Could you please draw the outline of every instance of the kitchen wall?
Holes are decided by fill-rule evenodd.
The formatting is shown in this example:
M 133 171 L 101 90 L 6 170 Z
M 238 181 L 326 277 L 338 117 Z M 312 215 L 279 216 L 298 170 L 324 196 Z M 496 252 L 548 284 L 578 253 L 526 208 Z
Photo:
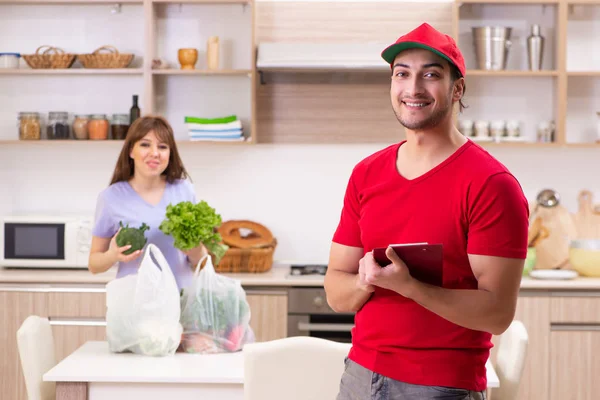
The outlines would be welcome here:
M 198 197 L 206 200 L 220 212 L 224 219 L 250 219 L 263 223 L 273 231 L 279 242 L 275 258 L 280 261 L 309 262 L 326 262 L 331 237 L 338 221 L 345 186 L 352 168 L 358 160 L 388 144 L 330 144 L 324 145 L 286 144 L 181 146 L 180 151 L 194 182 Z M 0 144 L 0 213 L 66 212 L 93 215 L 97 193 L 107 185 L 120 149 L 120 143 L 70 143 Z M 34 52 L 42 36 L 51 44 L 70 46 L 76 51 L 90 50 L 103 44 L 113 44 L 125 51 L 142 52 L 142 38 L 124 33 L 139 30 L 141 7 L 124 5 L 120 14 L 110 15 L 108 6 L 44 7 L 44 12 L 35 17 L 22 6 L 2 8 L 11 12 L 0 14 L 0 51 Z M 12 139 L 16 133 L 16 111 L 66 109 L 72 112 L 127 112 L 132 95 L 143 90 L 142 76 L 111 77 L 104 79 L 89 77 L 2 76 L 0 80 L 0 139 Z M 600 148 L 555 148 L 491 147 L 490 152 L 510 168 L 521 182 L 528 197 L 532 200 L 540 189 L 548 187 L 558 190 L 566 207 L 576 212 L 576 197 L 580 189 L 589 188 L 599 197 Z M 482 87 L 471 86 L 467 92 L 467 102 L 474 110 L 491 109 L 500 112 L 504 103 L 513 109 L 526 81 L 506 79 L 489 81 L 479 78 Z M 573 98 L 569 103 L 570 111 L 600 109 L 600 80 L 577 79 L 568 87 Z M 518 108 L 522 114 L 534 114 L 543 119 L 552 107 L 550 77 L 547 81 L 528 84 L 528 93 L 534 96 Z M 171 94 L 173 111 L 191 101 L 184 93 L 185 84 L 173 77 L 173 85 L 182 88 L 180 93 Z M 225 104 L 235 92 L 222 93 L 214 103 Z M 588 129 L 584 136 L 589 139 L 594 121 L 587 119 L 581 123 Z M 579 127 L 574 125 L 568 136 L 579 138 Z M 92 24 L 77 19 L 82 13 L 88 18 L 95 16 Z M 482 89 L 489 84 L 502 94 Z M 179 42 L 167 41 L 167 47 L 177 47 Z M 577 27 L 577 18 L 582 18 L 579 11 L 572 26 Z M 127 16 L 139 21 L 129 24 Z M 65 30 L 64 19 L 72 21 Z M 111 35 L 104 36 L 108 26 Z M 200 104 L 191 104 L 199 110 Z M 165 30 L 172 32 L 175 26 Z
M 267 225 L 280 241 L 275 258 L 284 261 L 313 262 L 326 262 L 331 236 L 337 224 L 345 185 L 353 165 L 363 157 L 385 145 L 321 145 L 193 146 L 181 149 L 183 159 L 193 179 L 198 198 L 206 200 L 220 211 L 224 219 L 239 218 L 255 220 Z M 0 147 L 0 212 L 55 212 L 64 211 L 93 214 L 97 193 L 107 185 L 119 151 L 118 143 L 103 143 L 93 147 L 88 144 L 70 143 L 63 146 L 25 145 Z M 565 206 L 576 212 L 576 196 L 581 188 L 590 188 L 600 199 L 600 159 L 597 149 L 526 149 L 525 148 L 491 148 L 491 153 L 507 165 L 521 182 L 528 198 L 533 199 L 538 191 L 547 186 L 559 190 Z

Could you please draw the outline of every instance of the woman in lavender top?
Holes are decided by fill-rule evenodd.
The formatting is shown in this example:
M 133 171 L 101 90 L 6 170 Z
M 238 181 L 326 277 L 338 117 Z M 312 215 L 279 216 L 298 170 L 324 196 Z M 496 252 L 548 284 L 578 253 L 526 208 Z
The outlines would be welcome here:
M 88 269 L 94 274 L 104 272 L 118 262 L 117 278 L 137 273 L 143 251 L 139 250 L 129 255 L 122 254 L 131 246 L 119 247 L 116 243 L 116 235 L 120 229 L 119 222 L 138 229 L 144 222 L 151 228 L 145 232 L 149 244 L 153 243 L 161 250 L 173 272 L 179 288 L 186 287 L 190 282 L 192 275 L 191 265 L 196 266 L 206 249 L 201 245 L 185 253 L 174 247 L 174 240 L 160 231 L 159 226 L 165 216 L 167 205 L 185 201 L 196 202 L 193 186 L 187 179 L 188 175 L 179 156 L 171 126 L 164 118 L 153 116 L 146 116 L 136 120 L 130 127 L 116 165 L 110 185 L 98 195 Z

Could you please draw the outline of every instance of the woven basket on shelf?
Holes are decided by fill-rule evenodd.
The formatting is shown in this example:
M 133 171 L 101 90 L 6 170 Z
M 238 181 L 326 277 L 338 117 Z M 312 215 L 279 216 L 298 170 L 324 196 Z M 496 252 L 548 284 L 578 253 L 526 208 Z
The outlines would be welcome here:
M 92 54 L 78 54 L 77 58 L 84 68 L 125 68 L 130 64 L 134 57 L 134 54 L 130 53 L 119 53 L 115 47 L 106 45 L 96 49 Z M 108 51 L 108 53 L 101 53 L 102 49 Z
M 273 256 L 277 243 L 278 242 L 274 239 L 271 245 L 259 248 L 251 248 L 247 249 L 235 248 L 229 248 L 219 263 L 215 268 L 216 272 L 242 273 L 240 272 L 260 273 L 269 271 L 271 269 L 273 262 Z
M 44 45 L 37 48 L 35 54 L 23 55 L 23 57 L 27 64 L 33 69 L 63 69 L 70 68 L 76 59 L 76 54 L 65 53 L 62 49 L 48 45 Z

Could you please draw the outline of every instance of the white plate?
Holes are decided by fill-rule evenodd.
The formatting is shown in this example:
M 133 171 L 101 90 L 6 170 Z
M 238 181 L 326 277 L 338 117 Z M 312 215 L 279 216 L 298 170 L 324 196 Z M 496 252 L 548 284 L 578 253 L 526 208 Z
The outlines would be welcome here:
M 529 274 L 530 277 L 536 279 L 543 279 L 552 280 L 556 279 L 560 280 L 573 279 L 578 277 L 578 272 L 571 270 L 532 270 Z

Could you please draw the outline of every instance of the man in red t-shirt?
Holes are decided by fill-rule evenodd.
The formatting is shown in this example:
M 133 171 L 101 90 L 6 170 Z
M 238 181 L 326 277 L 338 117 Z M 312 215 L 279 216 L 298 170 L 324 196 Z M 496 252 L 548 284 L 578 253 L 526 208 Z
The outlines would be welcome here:
M 341 381 L 338 399 L 484 399 L 487 384 L 485 364 L 492 346 L 491 336 L 503 333 L 513 321 L 527 245 L 528 205 L 519 183 L 509 170 L 478 145 L 461 134 L 453 124 L 453 106 L 462 99 L 465 89 L 465 63 L 460 51 L 452 38 L 439 32 L 426 23 L 398 39 L 383 51 L 382 56 L 392 67 L 391 102 L 398 121 L 405 127 L 406 140 L 382 149 L 359 162 L 353 170 L 346 189 L 340 221 L 333 237 L 325 285 L 329 305 L 338 312 L 356 312 L 351 348 Z M 427 284 L 412 277 L 404 263 L 388 245 L 422 242 L 443 245 L 442 285 Z M 392 264 L 382 267 L 374 260 L 372 249 L 383 246 Z

